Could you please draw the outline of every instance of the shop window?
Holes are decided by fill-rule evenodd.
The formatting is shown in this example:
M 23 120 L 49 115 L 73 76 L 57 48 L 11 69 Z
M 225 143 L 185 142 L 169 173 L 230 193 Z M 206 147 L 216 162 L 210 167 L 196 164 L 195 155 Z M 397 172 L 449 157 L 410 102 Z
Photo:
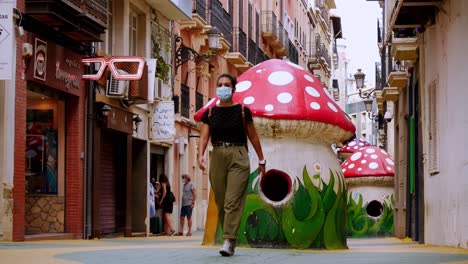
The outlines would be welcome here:
M 50 194 L 54 195 L 59 194 L 63 191 L 64 161 L 63 162 L 64 152 L 64 102 L 28 91 L 28 106 L 26 114 L 26 150 L 25 154 L 26 162 L 26 190 L 28 194 Z

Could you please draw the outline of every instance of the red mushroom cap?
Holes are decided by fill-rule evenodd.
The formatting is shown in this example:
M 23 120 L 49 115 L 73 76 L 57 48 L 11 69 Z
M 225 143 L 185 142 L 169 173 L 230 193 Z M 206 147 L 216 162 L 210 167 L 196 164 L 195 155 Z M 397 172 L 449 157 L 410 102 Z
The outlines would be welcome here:
M 334 101 L 329 93 L 317 78 L 300 66 L 290 62 L 276 59 L 272 59 L 263 62 L 243 73 L 238 79 L 238 83 L 233 98 L 234 101 L 244 104 L 251 109 L 253 116 L 271 119 L 316 121 L 337 126 L 345 131 L 354 132 L 355 128 L 352 122 L 348 119 L 346 115 Z M 214 106 L 218 99 L 214 98 L 195 114 L 195 120 L 199 121 L 206 110 L 210 107 Z
M 336 152 L 341 153 L 353 153 L 357 150 L 363 147 L 371 146 L 368 142 L 360 138 L 355 138 L 342 147 Z
M 373 146 L 370 146 L 361 148 L 348 158 L 345 161 L 341 166 L 345 178 L 368 177 L 394 177 L 394 162 L 392 158 L 388 153 L 381 149 L 377 147 Z

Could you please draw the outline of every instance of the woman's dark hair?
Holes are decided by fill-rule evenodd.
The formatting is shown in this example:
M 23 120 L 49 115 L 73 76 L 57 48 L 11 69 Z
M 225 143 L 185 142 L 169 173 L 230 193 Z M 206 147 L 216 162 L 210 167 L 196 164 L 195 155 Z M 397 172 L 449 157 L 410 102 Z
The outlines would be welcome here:
M 223 74 L 221 74 L 218 78 L 217 80 L 219 81 L 219 79 L 224 77 L 230 79 L 231 83 L 233 86 L 234 87 L 236 86 L 237 82 L 237 81 L 236 77 L 232 76 L 231 74 L 225 73 Z
M 168 177 L 164 174 L 160 174 L 159 178 L 159 182 L 162 183 L 164 182 L 169 185 L 169 182 Z

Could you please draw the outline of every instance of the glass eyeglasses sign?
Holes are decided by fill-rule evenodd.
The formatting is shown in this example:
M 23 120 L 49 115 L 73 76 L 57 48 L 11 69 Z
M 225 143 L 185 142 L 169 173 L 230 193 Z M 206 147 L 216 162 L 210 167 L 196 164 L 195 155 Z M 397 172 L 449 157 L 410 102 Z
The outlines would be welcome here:
M 93 66 L 97 73 L 89 74 L 83 74 L 82 77 L 83 80 L 100 80 L 105 70 L 108 65 L 114 78 L 118 80 L 139 80 L 141 79 L 146 61 L 143 57 L 133 56 L 116 56 L 107 58 L 101 57 L 83 58 L 81 62 L 85 65 Z

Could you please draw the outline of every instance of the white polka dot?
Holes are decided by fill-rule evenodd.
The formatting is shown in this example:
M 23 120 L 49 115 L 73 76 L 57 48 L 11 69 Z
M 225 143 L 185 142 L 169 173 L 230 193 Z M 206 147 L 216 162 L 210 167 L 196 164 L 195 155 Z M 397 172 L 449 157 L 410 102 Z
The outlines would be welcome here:
M 314 79 L 309 75 L 305 74 L 304 77 L 304 78 L 310 82 L 314 82 Z
M 283 71 L 278 71 L 271 73 L 268 78 L 268 80 L 271 84 L 276 85 L 284 85 L 288 84 L 292 82 L 294 78 L 289 72 Z
M 204 107 L 204 108 L 208 108 L 216 99 L 217 98 L 212 98 Z
M 365 150 L 367 151 L 365 152 L 370 153 L 374 153 L 375 151 L 375 149 L 370 148 Z
M 390 158 L 386 158 L 385 160 L 388 164 L 393 165 L 394 165 L 394 163 Z
M 251 104 L 255 102 L 255 98 L 250 96 L 251 97 L 248 97 L 244 98 L 243 102 L 245 103 L 243 104 Z
M 346 168 L 342 169 L 343 174 L 345 171 L 346 173 Z
M 320 93 L 314 88 L 309 86 L 308 85 L 305 89 L 308 94 L 314 97 L 320 97 Z
M 338 112 L 337 108 L 330 102 L 327 103 L 327 104 L 330 109 L 335 112 Z
M 236 92 L 243 92 L 251 88 L 252 84 L 250 81 L 243 81 L 239 83 L 236 86 Z
M 354 149 L 356 149 L 356 150 L 360 148 L 357 146 L 355 146 Z
M 274 106 L 270 104 L 269 104 L 265 106 L 265 110 L 268 111 L 273 111 L 274 110 Z
M 260 69 L 255 72 L 257 73 L 261 73 L 263 71 Z
M 366 154 L 364 154 L 364 157 L 368 157 L 368 155 Z
M 355 166 L 355 164 L 351 164 L 347 167 L 350 169 L 354 168 Z
M 387 170 L 392 171 L 392 168 L 391 167 L 387 167 Z
M 291 62 L 287 62 L 288 64 L 298 69 L 304 70 L 304 68 L 299 65 L 296 64 Z
M 282 93 L 277 96 L 277 100 L 282 103 L 287 103 L 291 102 L 292 98 L 292 95 L 289 93 Z
M 366 164 L 367 162 L 367 160 L 363 160 L 362 159 L 361 164 Z
M 319 110 L 320 109 L 320 105 L 316 102 L 312 102 L 310 105 L 311 108 L 315 110 Z
M 369 168 L 372 169 L 377 169 L 378 168 L 378 164 L 376 162 L 373 162 L 369 163 Z
M 353 141 L 349 143 L 349 146 L 353 146 L 357 144 L 355 143 L 357 142 Z
M 360 152 L 356 152 L 358 153 L 354 153 L 351 157 L 350 159 L 353 161 L 355 161 L 359 159 L 360 157 L 361 159 L 362 153 Z
M 361 171 L 362 171 L 362 168 L 359 168 L 356 170 Z
M 359 143 L 359 146 L 364 146 L 364 144 L 363 143 Z
M 373 153 L 370 157 L 373 159 L 377 159 L 378 157 L 378 155 L 374 154 Z

